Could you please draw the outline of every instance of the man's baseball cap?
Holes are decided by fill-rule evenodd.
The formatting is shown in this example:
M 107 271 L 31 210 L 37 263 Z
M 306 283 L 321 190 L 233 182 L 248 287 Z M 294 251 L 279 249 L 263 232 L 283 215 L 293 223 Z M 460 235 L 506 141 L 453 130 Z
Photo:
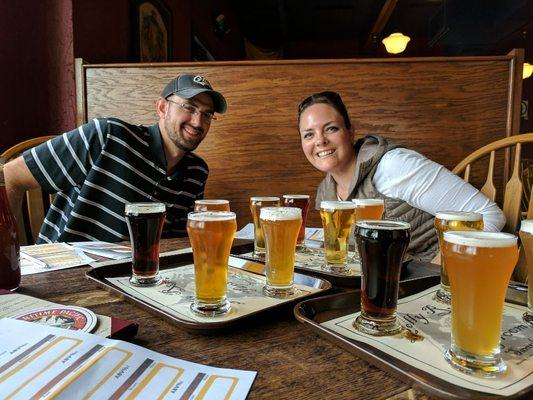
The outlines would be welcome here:
M 161 97 L 165 98 L 165 99 L 172 95 L 175 95 L 185 99 L 189 99 L 201 93 L 207 93 L 212 98 L 215 112 L 224 113 L 228 107 L 225 99 L 222 94 L 214 90 L 208 80 L 202 76 L 190 74 L 184 74 L 176 77 L 167 84 L 161 93 Z

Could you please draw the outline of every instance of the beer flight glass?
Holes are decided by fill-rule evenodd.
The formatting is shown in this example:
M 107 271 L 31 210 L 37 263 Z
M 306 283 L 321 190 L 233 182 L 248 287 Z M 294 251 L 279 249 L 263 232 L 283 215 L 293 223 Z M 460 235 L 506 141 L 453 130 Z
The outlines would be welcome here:
M 280 197 L 250 197 L 250 208 L 253 220 L 254 226 L 254 250 L 253 255 L 256 256 L 261 257 L 265 255 L 265 243 L 264 239 L 263 232 L 260 221 L 260 211 L 262 207 L 280 206 Z
M 364 220 L 356 222 L 355 227 L 356 242 L 360 253 L 362 269 L 361 292 L 361 313 L 355 320 L 353 324 L 356 329 L 364 333 L 377 336 L 395 335 L 402 330 L 396 314 L 400 274 L 404 256 L 410 241 L 410 224 L 399 221 L 377 220 Z
M 531 286 L 533 283 L 533 220 L 523 220 L 521 223 L 520 233 L 519 233 L 522 245 L 524 249 L 526 259 L 528 279 L 528 307 L 526 311 L 523 316 L 524 321 L 528 323 L 533 323 L 533 291 Z
M 218 199 L 201 199 L 199 200 L 195 200 L 194 211 L 230 211 L 230 206 L 228 200 Z
M 264 236 L 266 248 L 265 266 L 266 284 L 262 292 L 269 297 L 285 298 L 295 293 L 293 281 L 294 271 L 294 262 L 296 246 L 298 236 L 302 222 L 302 212 L 300 208 L 292 207 L 263 207 L 260 212 L 260 219 Z
M 305 251 L 305 234 L 306 220 L 310 204 L 310 195 L 295 195 L 291 194 L 289 195 L 283 195 L 283 199 L 282 204 L 285 207 L 296 207 L 301 209 L 302 224 L 301 225 L 297 240 L 297 250 L 301 251 Z
M 462 372 L 482 377 L 495 377 L 507 370 L 500 354 L 500 342 L 503 308 L 508 283 L 518 258 L 517 237 L 511 234 L 498 232 L 464 231 L 448 231 L 443 234 L 444 244 L 442 248 L 442 254 L 445 260 L 451 291 L 451 346 L 444 356 L 452 367 Z
M 443 244 L 443 233 L 446 231 L 464 231 L 477 230 L 482 231 L 484 227 L 483 218 L 482 214 L 473 212 L 464 212 L 444 211 L 442 212 L 437 212 L 434 221 L 435 228 L 437 232 L 439 242 L 439 246 L 442 250 Z M 440 286 L 435 295 L 435 299 L 443 303 L 450 304 L 451 296 L 449 286 L 449 280 L 444 258 L 441 255 L 441 281 Z
M 320 212 L 324 234 L 324 241 L 325 257 L 326 263 L 323 268 L 328 271 L 335 272 L 342 272 L 346 271 L 347 264 L 348 238 L 350 231 L 355 219 L 355 215 L 354 211 L 356 206 L 353 202 L 341 201 L 322 201 L 320 207 Z
M 384 212 L 384 199 L 352 199 L 352 202 L 356 205 L 355 212 L 355 222 L 363 220 L 381 220 Z M 360 258 L 357 246 L 355 246 L 353 260 L 354 262 L 358 263 L 360 262 Z
M 206 211 L 188 213 L 187 229 L 193 253 L 195 277 L 195 297 L 190 309 L 197 314 L 208 317 L 225 314 L 230 311 L 231 306 L 227 296 L 228 262 L 232 244 L 237 228 L 235 213 L 224 211 Z
M 165 205 L 162 203 L 133 203 L 125 205 L 125 217 L 129 232 L 132 251 L 132 274 L 129 282 L 134 286 L 153 286 L 158 284 L 161 280 L 159 273 L 159 262 L 160 240 L 166 213 Z

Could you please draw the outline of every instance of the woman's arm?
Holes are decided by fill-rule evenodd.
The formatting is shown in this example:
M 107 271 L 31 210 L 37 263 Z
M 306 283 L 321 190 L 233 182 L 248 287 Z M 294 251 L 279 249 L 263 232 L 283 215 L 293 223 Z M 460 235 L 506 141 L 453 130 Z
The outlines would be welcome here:
M 505 226 L 505 216 L 497 205 L 471 185 L 441 165 L 412 150 L 400 148 L 389 151 L 384 155 L 379 164 L 373 179 L 376 189 L 386 196 L 403 200 L 412 206 L 423 210 L 433 215 L 440 211 L 466 211 L 482 213 L 486 231 L 499 231 Z

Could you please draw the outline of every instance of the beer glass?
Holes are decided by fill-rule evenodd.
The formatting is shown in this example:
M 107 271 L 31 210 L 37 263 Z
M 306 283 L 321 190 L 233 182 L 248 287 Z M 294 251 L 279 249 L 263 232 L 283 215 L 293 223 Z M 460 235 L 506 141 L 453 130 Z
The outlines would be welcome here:
M 152 286 L 158 284 L 161 280 L 159 273 L 159 262 L 160 240 L 166 214 L 165 205 L 162 203 L 132 203 L 125 206 L 125 217 L 129 232 L 132 251 L 132 275 L 130 279 L 130 284 L 137 286 Z
M 362 270 L 361 293 L 361 313 L 355 320 L 353 325 L 358 330 L 367 334 L 378 336 L 395 335 L 402 330 L 396 315 L 401 267 L 405 253 L 410 241 L 410 224 L 401 221 L 375 220 L 363 220 L 355 223 L 355 236 L 361 259 Z
M 250 208 L 253 220 L 254 226 L 254 256 L 260 256 L 260 257 L 265 255 L 265 243 L 264 239 L 263 232 L 260 221 L 260 211 L 262 207 L 280 206 L 280 197 L 250 197 Z
M 195 200 L 194 211 L 230 211 L 229 201 L 221 199 L 201 199 L 199 200 Z
M 384 210 L 384 199 L 352 199 L 356 206 L 355 213 L 355 222 L 362 220 L 381 220 Z M 360 258 L 357 246 L 355 246 L 355 253 L 353 257 L 353 261 L 357 263 L 360 262 Z
M 302 213 L 300 208 L 292 207 L 265 207 L 261 209 L 260 218 L 266 245 L 266 285 L 263 289 L 264 294 L 271 297 L 284 298 L 295 293 L 293 281 L 294 271 L 294 261 L 296 245 L 299 232 L 302 221 Z
M 302 222 L 298 236 L 297 243 L 297 249 L 304 249 L 306 220 L 310 204 L 310 195 L 283 195 L 283 201 L 282 205 L 285 207 L 296 207 L 301 209 L 302 215 Z
M 533 283 L 533 220 L 523 220 L 521 223 L 520 233 L 519 233 L 522 245 L 523 246 L 526 259 L 528 278 L 528 308 L 523 317 L 524 321 L 528 323 L 533 323 L 533 288 L 530 287 Z
M 226 313 L 232 308 L 227 298 L 228 261 L 234 236 L 237 228 L 235 213 L 224 211 L 207 211 L 188 213 L 187 230 L 193 253 L 195 276 L 195 298 L 191 306 L 191 310 L 200 315 L 210 317 Z
M 441 252 L 445 260 L 451 289 L 451 347 L 445 354 L 446 359 L 456 370 L 483 377 L 494 377 L 504 372 L 506 368 L 500 354 L 500 341 L 503 307 L 508 284 L 518 258 L 517 237 L 511 234 L 498 232 L 448 231 L 443 234 L 444 244 Z
M 484 227 L 482 214 L 473 212 L 463 212 L 446 211 L 442 212 L 437 212 L 434 222 L 438 237 L 439 242 L 439 246 L 442 250 L 443 242 L 443 233 L 446 231 L 458 231 L 483 230 Z M 444 259 L 441 255 L 441 279 L 440 288 L 436 291 L 435 299 L 443 303 L 450 304 L 451 296 L 449 286 L 449 280 Z
M 329 271 L 340 272 L 346 271 L 347 261 L 348 239 L 350 231 L 355 219 L 355 210 L 356 206 L 353 202 L 341 201 L 322 201 L 320 207 L 320 212 L 324 234 L 324 241 L 325 257 L 326 263 L 323 268 Z

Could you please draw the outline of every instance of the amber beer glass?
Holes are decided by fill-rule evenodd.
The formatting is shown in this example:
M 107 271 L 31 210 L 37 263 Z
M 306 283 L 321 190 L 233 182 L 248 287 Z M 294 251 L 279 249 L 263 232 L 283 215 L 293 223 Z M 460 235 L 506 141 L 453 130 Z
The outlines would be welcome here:
M 354 327 L 360 331 L 371 335 L 378 336 L 394 335 L 400 332 L 401 328 L 396 315 L 401 267 L 405 253 L 410 241 L 410 224 L 399 221 L 389 221 L 363 220 L 355 223 L 355 236 L 361 259 L 362 270 L 361 293 L 361 313 L 354 322 Z
M 158 284 L 161 279 L 159 273 L 159 262 L 160 240 L 166 213 L 164 203 L 132 203 L 125 206 L 125 217 L 129 232 L 132 250 L 132 275 L 130 279 L 130 283 L 135 286 L 152 286 Z
M 522 245 L 524 249 L 526 260 L 527 265 L 528 281 L 528 308 L 523 317 L 524 321 L 528 323 L 533 323 L 533 289 L 531 286 L 533 283 L 533 220 L 523 220 L 521 223 L 520 233 L 519 233 Z
M 305 232 L 306 220 L 310 204 L 310 195 L 283 195 L 283 201 L 282 205 L 285 207 L 296 207 L 301 209 L 302 213 L 302 222 L 298 236 L 297 243 L 297 247 L 302 248 L 304 247 L 305 236 Z
M 250 197 L 250 208 L 253 220 L 254 226 L 254 250 L 253 254 L 256 256 L 265 256 L 265 244 L 263 232 L 260 221 L 260 211 L 262 207 L 280 206 L 280 197 Z
M 507 369 L 500 355 L 500 340 L 503 308 L 507 287 L 513 270 L 518 259 L 517 236 L 499 232 L 449 231 L 444 232 L 442 254 L 445 260 L 450 283 L 451 295 L 451 347 L 445 354 L 446 360 L 456 369 L 466 373 L 484 377 L 496 377 Z
M 381 220 L 384 210 L 384 199 L 352 199 L 356 206 L 355 215 L 356 221 L 365 220 Z
M 463 212 L 446 211 L 442 212 L 437 212 L 434 222 L 438 237 L 440 247 L 442 250 L 443 242 L 443 233 L 446 231 L 466 231 L 477 230 L 482 231 L 484 227 L 482 214 L 473 212 Z M 446 304 L 450 304 L 450 298 L 449 280 L 444 259 L 441 255 L 441 284 L 435 295 L 435 299 Z
M 352 202 L 342 201 L 321 201 L 320 212 L 324 234 L 324 243 L 326 263 L 323 268 L 329 271 L 341 272 L 346 270 L 347 263 L 348 237 L 352 226 L 355 220 L 355 209 L 356 205 Z
M 266 284 L 263 290 L 264 294 L 271 297 L 284 298 L 295 293 L 293 281 L 295 251 L 299 231 L 302 223 L 302 213 L 300 208 L 292 207 L 266 207 L 261 209 L 260 218 L 264 234 L 266 249 L 266 260 L 265 264 L 266 272 Z
M 199 200 L 195 200 L 194 211 L 230 211 L 230 206 L 228 200 L 218 199 L 203 199 Z
M 191 311 L 204 316 L 214 316 L 226 313 L 230 310 L 231 306 L 227 296 L 228 261 L 234 236 L 237 228 L 235 213 L 224 211 L 208 211 L 204 212 L 193 212 L 188 214 L 187 230 L 193 252 L 195 276 L 195 298 L 191 306 Z

